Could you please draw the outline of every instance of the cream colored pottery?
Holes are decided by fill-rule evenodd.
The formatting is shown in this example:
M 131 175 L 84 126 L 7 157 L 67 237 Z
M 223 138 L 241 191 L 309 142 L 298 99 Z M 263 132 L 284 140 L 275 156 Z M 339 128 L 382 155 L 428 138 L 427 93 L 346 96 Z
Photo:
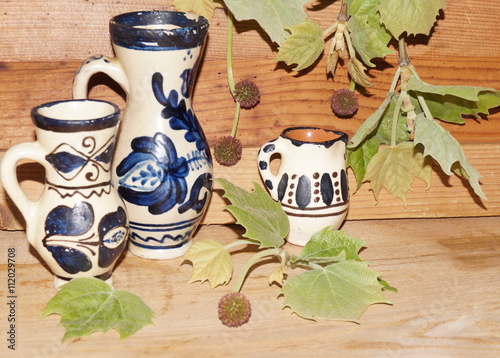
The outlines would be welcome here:
M 349 137 L 343 132 L 313 127 L 292 127 L 284 130 L 278 138 L 263 145 L 258 153 L 258 165 L 261 176 L 272 198 L 280 202 L 290 221 L 290 231 L 286 241 L 299 246 L 304 246 L 315 233 L 328 226 L 335 230 L 341 226 L 347 214 L 349 203 L 349 195 L 346 168 L 346 145 Z M 271 161 L 275 156 L 280 158 L 279 168 L 275 174 L 271 169 Z
M 74 79 L 73 98 L 86 98 L 89 78 L 97 72 L 104 72 L 120 84 L 127 96 L 126 106 L 120 127 L 112 170 L 113 181 L 126 204 L 130 220 L 130 238 L 129 249 L 133 254 L 149 259 L 168 259 L 182 256 L 192 244 L 191 240 L 209 202 L 212 186 L 212 159 L 205 136 L 192 108 L 192 95 L 195 79 L 208 29 L 208 22 L 205 18 L 187 13 L 163 11 L 144 11 L 118 15 L 110 20 L 110 32 L 116 58 L 102 56 L 92 57 L 83 62 Z
M 33 109 L 32 115 L 36 136 L 36 142 L 18 144 L 9 149 L 3 157 L 0 170 L 3 186 L 24 217 L 26 224 L 27 239 L 54 273 L 56 287 L 75 277 L 97 277 L 111 283 L 112 270 L 118 258 L 126 247 L 128 224 L 124 203 L 111 183 L 110 168 L 120 111 L 116 105 L 104 101 L 88 100 L 61 101 L 44 104 Z M 43 192 L 37 201 L 30 201 L 19 185 L 16 172 L 17 163 L 24 158 L 39 162 L 45 169 L 46 179 Z

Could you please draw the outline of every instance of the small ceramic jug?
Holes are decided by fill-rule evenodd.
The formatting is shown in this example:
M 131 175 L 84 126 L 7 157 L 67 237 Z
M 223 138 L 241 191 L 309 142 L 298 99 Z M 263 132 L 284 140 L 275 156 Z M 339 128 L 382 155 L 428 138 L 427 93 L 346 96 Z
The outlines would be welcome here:
M 349 200 L 348 184 L 346 172 L 346 145 L 349 137 L 343 132 L 312 127 L 292 127 L 284 130 L 278 138 L 263 145 L 260 149 L 258 156 L 258 165 L 261 176 L 272 198 L 280 202 L 290 221 L 290 231 L 286 241 L 299 246 L 304 246 L 313 234 L 330 225 L 333 230 L 337 230 L 345 219 L 348 210 Z M 271 169 L 270 162 L 275 155 L 279 155 L 281 159 L 276 175 Z
M 57 288 L 74 277 L 98 277 L 110 283 L 113 267 L 126 246 L 128 230 L 128 222 L 124 203 L 111 183 L 110 168 L 120 111 L 116 105 L 104 101 L 90 100 L 48 102 L 34 108 L 31 113 L 35 128 L 36 142 L 17 144 L 7 151 L 2 160 L 0 170 L 3 186 L 26 220 L 26 231 L 27 239 L 54 273 L 54 283 Z M 38 201 L 31 201 L 22 190 L 18 182 L 16 171 L 17 164 L 22 158 L 39 162 L 45 169 L 46 179 L 44 189 Z
M 116 57 L 96 56 L 84 61 L 75 76 L 73 87 L 73 98 L 86 98 L 89 80 L 94 73 L 101 72 L 106 73 L 122 87 L 127 96 L 126 105 L 120 127 L 112 169 L 112 179 L 125 201 L 130 221 L 130 237 L 129 250 L 137 256 L 153 259 L 168 259 L 182 256 L 192 244 L 191 240 L 209 202 L 212 186 L 212 160 L 207 141 L 192 108 L 192 95 L 195 79 L 208 29 L 208 21 L 204 18 L 193 14 L 163 11 L 144 11 L 118 15 L 110 20 L 110 33 Z

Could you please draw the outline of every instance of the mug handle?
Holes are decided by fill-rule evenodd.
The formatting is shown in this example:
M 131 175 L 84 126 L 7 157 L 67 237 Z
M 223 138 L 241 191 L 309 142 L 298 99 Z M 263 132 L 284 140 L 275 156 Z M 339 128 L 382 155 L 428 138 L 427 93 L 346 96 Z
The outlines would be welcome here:
M 38 205 L 39 201 L 35 202 L 31 201 L 26 195 L 20 186 L 17 176 L 17 163 L 22 159 L 28 159 L 33 160 L 41 164 L 45 167 L 46 163 L 45 159 L 45 151 L 38 142 L 21 143 L 14 146 L 7 150 L 2 159 L 0 167 L 0 175 L 4 189 L 18 208 L 26 221 L 27 225 L 27 238 L 33 246 L 35 237 L 29 233 L 31 227 L 35 226 L 28 223 L 36 222 L 36 218 L 39 214 Z
M 264 183 L 271 197 L 275 200 L 279 200 L 278 195 L 278 186 L 279 180 L 278 176 L 272 173 L 270 169 L 270 159 L 273 154 L 282 154 L 280 150 L 280 141 L 276 139 L 266 143 L 259 149 L 258 156 L 258 166 L 259 172 Z
M 105 73 L 120 85 L 127 94 L 129 93 L 129 87 L 127 78 L 121 65 L 116 58 L 113 58 L 105 56 L 92 56 L 83 61 L 76 73 L 73 82 L 73 99 L 86 99 L 88 95 L 88 84 L 92 75 L 99 73 Z

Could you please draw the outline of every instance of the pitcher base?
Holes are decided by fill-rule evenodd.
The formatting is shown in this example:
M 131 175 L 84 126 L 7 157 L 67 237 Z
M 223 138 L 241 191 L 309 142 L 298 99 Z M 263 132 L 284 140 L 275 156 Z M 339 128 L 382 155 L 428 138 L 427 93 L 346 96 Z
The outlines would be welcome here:
M 144 248 L 136 245 L 131 240 L 128 247 L 129 251 L 136 256 L 143 258 L 157 260 L 173 259 L 184 255 L 192 245 L 193 241 L 191 239 L 186 241 L 180 246 L 176 247 L 156 248 Z

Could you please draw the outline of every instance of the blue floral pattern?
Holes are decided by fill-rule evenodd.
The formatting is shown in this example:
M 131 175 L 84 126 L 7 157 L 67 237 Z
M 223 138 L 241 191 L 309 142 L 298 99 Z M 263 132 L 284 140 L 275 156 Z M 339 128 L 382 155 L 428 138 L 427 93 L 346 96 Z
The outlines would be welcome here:
M 147 206 L 150 213 L 156 215 L 167 212 L 176 205 L 184 202 L 188 191 L 186 178 L 189 173 L 189 167 L 186 158 L 177 156 L 177 152 L 172 140 L 162 133 L 157 133 L 152 137 L 145 136 L 136 138 L 131 142 L 132 151 L 127 157 L 123 159 L 116 169 L 116 173 L 120 177 L 118 191 L 123 199 L 136 205 Z
M 206 152 L 207 157 L 211 158 L 203 131 L 194 113 L 190 108 L 188 111 L 185 99 L 179 100 L 179 93 L 175 90 L 171 90 L 168 97 L 165 96 L 163 88 L 163 75 L 157 71 L 152 78 L 152 86 L 155 97 L 159 103 L 166 107 L 161 111 L 162 118 L 169 120 L 170 127 L 175 130 L 186 130 L 185 138 L 188 142 L 195 143 L 198 150 Z M 183 81 L 183 95 L 189 98 L 189 92 L 188 90 L 191 79 L 192 70 L 183 73 L 182 77 Z

